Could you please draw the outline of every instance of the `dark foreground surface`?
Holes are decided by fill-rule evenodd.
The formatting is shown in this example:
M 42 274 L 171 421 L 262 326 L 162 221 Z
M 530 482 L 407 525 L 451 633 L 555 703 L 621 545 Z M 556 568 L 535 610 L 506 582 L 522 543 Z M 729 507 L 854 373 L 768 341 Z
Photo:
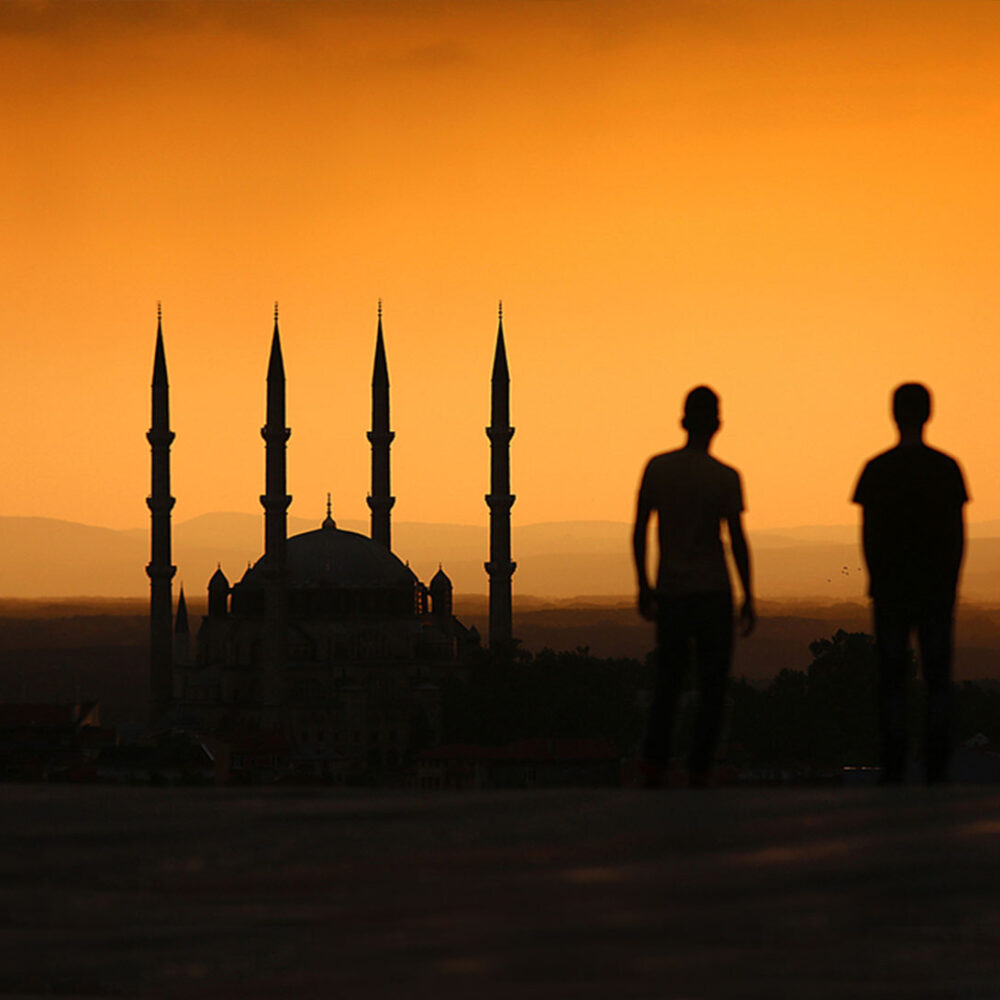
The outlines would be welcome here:
M 250 998 L 444 996 L 465 997 L 1000 997 L 1000 793 L 983 790 L 742 790 L 649 792 L 581 791 L 418 796 L 359 792 L 253 792 L 0 786 L 0 995 L 235 997 Z

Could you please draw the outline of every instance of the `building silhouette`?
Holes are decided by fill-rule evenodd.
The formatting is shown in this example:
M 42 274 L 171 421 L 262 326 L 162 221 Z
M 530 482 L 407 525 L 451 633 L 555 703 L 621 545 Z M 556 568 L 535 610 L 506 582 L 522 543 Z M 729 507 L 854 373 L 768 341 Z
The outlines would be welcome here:
M 488 661 L 475 628 L 467 628 L 453 614 L 452 583 L 440 565 L 428 587 L 392 552 L 390 470 L 389 378 L 380 302 L 372 379 L 371 464 L 371 537 L 337 528 L 328 494 L 326 516 L 315 530 L 287 536 L 286 448 L 291 433 L 285 422 L 286 381 L 276 307 L 267 373 L 266 418 L 261 432 L 265 447 L 264 554 L 232 585 L 219 566 L 208 583 L 208 611 L 192 636 L 183 589 L 173 610 L 171 528 L 169 395 L 161 316 L 158 312 L 149 439 L 152 457 L 150 592 L 150 667 L 152 724 L 224 736 L 260 729 L 282 732 L 300 769 L 346 776 L 393 772 L 416 752 L 441 740 L 441 685 L 450 678 L 460 681 Z M 490 648 L 503 651 L 511 646 L 510 469 L 509 385 L 501 317 L 492 378 L 490 532 Z

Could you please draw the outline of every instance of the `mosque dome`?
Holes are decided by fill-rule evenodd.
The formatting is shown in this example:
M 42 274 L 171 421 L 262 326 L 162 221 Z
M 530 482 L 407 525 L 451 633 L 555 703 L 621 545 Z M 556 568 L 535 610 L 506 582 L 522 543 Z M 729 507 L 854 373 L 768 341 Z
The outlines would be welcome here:
M 328 518 L 321 528 L 290 537 L 287 541 L 287 565 L 289 586 L 293 588 L 306 588 L 310 587 L 365 590 L 412 590 L 416 582 L 414 573 L 388 550 L 361 534 L 340 529 Z M 264 560 L 263 556 L 242 576 L 241 587 L 255 589 L 264 585 Z

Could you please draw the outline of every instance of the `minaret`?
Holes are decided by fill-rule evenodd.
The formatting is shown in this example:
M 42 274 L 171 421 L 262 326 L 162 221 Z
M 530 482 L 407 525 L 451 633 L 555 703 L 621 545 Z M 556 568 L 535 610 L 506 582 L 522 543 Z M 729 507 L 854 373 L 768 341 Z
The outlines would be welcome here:
M 170 447 L 175 435 L 169 428 L 169 391 L 162 331 L 162 314 L 158 303 L 157 310 L 157 330 L 152 383 L 152 408 L 151 427 L 147 434 L 152 460 L 151 493 L 147 500 L 151 515 L 151 559 L 145 570 L 150 579 L 150 634 L 151 720 L 154 724 L 170 705 L 173 695 L 172 579 L 177 569 L 172 564 L 171 513 L 175 500 L 171 495 L 170 480 Z
M 372 381 L 372 425 L 367 437 L 371 445 L 371 491 L 367 501 L 371 514 L 371 539 L 391 551 L 391 530 L 390 513 L 396 499 L 390 495 L 390 447 L 395 435 L 390 429 L 389 404 L 389 381 L 382 327 L 382 303 L 379 299 L 377 336 Z
M 180 587 L 175 620 L 175 647 L 174 652 L 176 666 L 185 667 L 190 666 L 190 634 L 186 601 L 182 582 Z
M 491 449 L 491 491 L 485 498 L 490 511 L 490 542 L 489 561 L 484 565 L 489 577 L 489 646 L 494 653 L 509 654 L 512 640 L 512 598 L 511 579 L 517 565 L 511 559 L 511 525 L 510 512 L 516 497 L 510 493 L 510 441 L 514 433 L 509 414 L 509 376 L 503 331 L 501 302 L 499 309 L 499 322 L 492 376 L 491 405 L 491 424 L 486 430 Z
M 267 378 L 266 422 L 261 431 L 265 444 L 265 494 L 260 497 L 265 513 L 264 579 L 265 583 L 265 623 L 262 703 L 265 708 L 276 706 L 280 698 L 280 675 L 285 663 L 287 643 L 287 510 L 292 498 L 286 492 L 286 444 L 291 430 L 285 426 L 285 378 L 278 325 L 278 307 L 275 303 L 274 326 Z
M 175 633 L 178 635 L 185 635 L 189 634 L 189 626 L 185 595 L 182 582 L 180 589 L 176 612 L 175 627 Z

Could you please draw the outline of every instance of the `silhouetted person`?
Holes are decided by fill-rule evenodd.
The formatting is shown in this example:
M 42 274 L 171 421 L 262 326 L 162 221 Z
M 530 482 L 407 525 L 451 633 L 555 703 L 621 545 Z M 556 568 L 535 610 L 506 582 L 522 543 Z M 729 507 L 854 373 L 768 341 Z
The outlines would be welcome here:
M 950 750 L 951 670 L 954 603 L 964 546 L 963 506 L 969 500 L 960 468 L 953 458 L 924 444 L 922 431 L 931 411 L 931 395 L 923 385 L 910 383 L 899 386 L 893 395 L 893 415 L 899 430 L 899 445 L 871 459 L 862 472 L 852 499 L 863 507 L 863 536 L 880 669 L 879 710 L 882 744 L 882 783 L 901 783 L 905 770 L 907 743 L 905 694 L 911 630 L 916 629 L 927 696 L 925 777 L 928 784 L 947 781 Z
M 749 635 L 755 623 L 749 553 L 742 526 L 742 491 L 739 473 L 708 455 L 709 444 L 720 426 L 717 395 L 710 389 L 700 385 L 687 395 L 681 425 L 688 434 L 685 447 L 655 456 L 646 465 L 639 492 L 633 538 L 634 559 L 638 578 L 640 613 L 657 626 L 657 678 L 644 749 L 644 784 L 658 787 L 669 762 L 673 725 L 685 670 L 694 647 L 700 698 L 689 762 L 691 785 L 707 785 L 719 735 L 733 647 L 733 598 L 719 526 L 725 520 L 744 593 L 741 617 L 743 635 Z M 655 589 L 650 585 L 646 561 L 648 521 L 654 511 L 658 519 L 659 562 Z

